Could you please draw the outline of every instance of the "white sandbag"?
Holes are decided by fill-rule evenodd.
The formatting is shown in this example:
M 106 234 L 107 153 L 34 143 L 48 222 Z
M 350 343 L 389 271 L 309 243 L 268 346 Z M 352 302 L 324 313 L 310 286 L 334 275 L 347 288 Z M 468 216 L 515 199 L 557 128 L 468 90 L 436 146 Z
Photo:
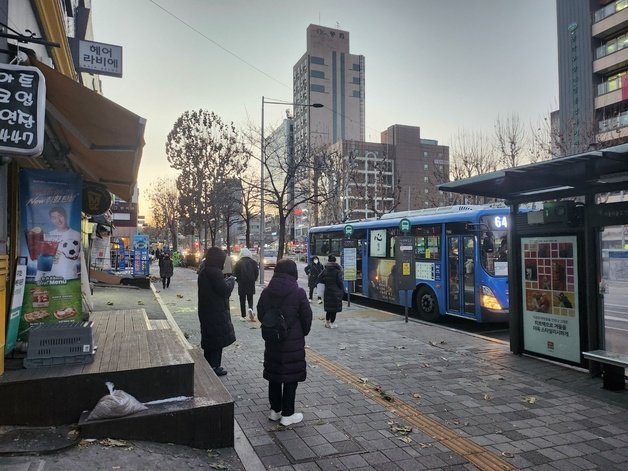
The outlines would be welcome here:
M 111 394 L 103 396 L 89 415 L 86 420 L 95 420 L 126 416 L 147 409 L 147 407 L 131 395 L 121 390 L 115 390 L 112 382 L 105 382 Z

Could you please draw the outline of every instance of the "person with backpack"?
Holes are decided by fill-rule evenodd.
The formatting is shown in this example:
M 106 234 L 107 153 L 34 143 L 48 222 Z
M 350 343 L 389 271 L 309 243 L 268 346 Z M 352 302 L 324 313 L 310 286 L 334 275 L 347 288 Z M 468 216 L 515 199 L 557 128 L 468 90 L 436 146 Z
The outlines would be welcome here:
M 262 324 L 262 333 L 265 343 L 263 376 L 269 383 L 268 395 L 271 409 L 269 419 L 273 421 L 280 421 L 281 425 L 287 426 L 301 422 L 304 414 L 295 411 L 295 400 L 298 383 L 306 380 L 307 370 L 305 355 L 305 338 L 310 332 L 312 320 L 312 312 L 305 291 L 297 285 L 298 273 L 296 263 L 290 259 L 281 259 L 277 263 L 273 276 L 268 285 L 261 293 L 257 306 L 258 319 Z
M 318 256 L 313 256 L 310 263 L 304 268 L 305 272 L 308 276 L 309 298 L 310 302 L 313 301 L 313 292 L 317 287 L 318 283 L 318 279 L 320 275 L 323 270 L 323 267 L 319 260 Z M 319 305 L 321 301 L 320 294 L 318 294 Z
M 248 301 L 248 312 L 250 320 L 253 321 L 255 318 L 253 310 L 253 296 L 255 293 L 255 283 L 259 275 L 258 264 L 252 258 L 252 254 L 248 248 L 242 248 L 240 252 L 240 258 L 233 269 L 233 273 L 236 277 L 238 285 L 238 292 L 240 304 L 242 320 L 246 319 L 246 301 Z
M 336 314 L 342 311 L 342 303 L 344 292 L 344 285 L 341 268 L 334 255 L 329 255 L 328 260 L 322 273 L 319 278 L 319 282 L 324 283 L 324 309 L 326 313 L 326 317 L 325 328 L 335 328 Z
M 210 247 L 206 253 L 204 266 L 198 277 L 198 313 L 201 330 L 201 345 L 205 357 L 217 376 L 227 375 L 227 371 L 221 366 L 222 354 L 222 349 L 235 342 L 236 338 L 229 310 L 229 299 L 235 283 L 235 276 L 225 279 L 222 271 L 224 266 L 226 255 L 223 251 L 216 247 Z

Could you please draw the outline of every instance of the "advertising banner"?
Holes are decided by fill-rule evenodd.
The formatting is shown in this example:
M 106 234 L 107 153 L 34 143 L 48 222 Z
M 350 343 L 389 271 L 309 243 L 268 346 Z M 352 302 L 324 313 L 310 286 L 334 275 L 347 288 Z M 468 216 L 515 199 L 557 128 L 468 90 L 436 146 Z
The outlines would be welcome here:
M 133 269 L 133 276 L 149 276 L 149 236 L 137 234 L 133 238 L 133 248 L 134 252 Z
M 393 259 L 385 259 L 369 258 L 368 265 L 369 272 L 368 275 L 368 296 L 374 299 L 394 303 L 399 302 L 398 295 L 396 288 L 396 261 Z
M 111 269 L 111 246 L 110 237 L 107 236 L 102 238 L 96 237 L 92 239 L 91 256 L 91 266 L 98 269 L 105 270 Z
M 5 354 L 11 353 L 15 347 L 18 334 L 18 330 L 20 321 L 20 316 L 23 303 L 26 277 L 26 257 L 18 257 L 14 275 L 11 305 L 8 317 L 6 335 Z
M 580 363 L 580 343 L 577 266 L 577 240 L 575 236 L 522 238 L 522 281 L 524 329 L 524 346 L 525 350 L 577 363 Z
M 43 170 L 21 169 L 20 174 L 20 255 L 27 258 L 25 293 L 18 336 L 18 340 L 26 340 L 31 323 L 55 323 L 66 320 L 82 320 L 81 285 L 81 265 L 80 261 L 81 239 L 80 233 L 81 221 L 81 178 L 76 174 Z

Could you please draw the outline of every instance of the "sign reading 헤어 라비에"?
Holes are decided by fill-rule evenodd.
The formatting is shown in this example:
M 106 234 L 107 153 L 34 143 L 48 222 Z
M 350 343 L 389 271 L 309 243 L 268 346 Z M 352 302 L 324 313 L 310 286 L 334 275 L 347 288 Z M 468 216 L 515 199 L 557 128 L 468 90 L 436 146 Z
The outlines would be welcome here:
M 6 64 L 0 64 L 0 154 L 20 156 L 36 156 L 42 153 L 44 140 L 45 108 L 46 89 L 43 74 L 35 67 Z
M 122 78 L 122 48 L 121 46 L 78 39 L 70 38 L 70 44 L 76 69 L 83 72 L 93 73 Z

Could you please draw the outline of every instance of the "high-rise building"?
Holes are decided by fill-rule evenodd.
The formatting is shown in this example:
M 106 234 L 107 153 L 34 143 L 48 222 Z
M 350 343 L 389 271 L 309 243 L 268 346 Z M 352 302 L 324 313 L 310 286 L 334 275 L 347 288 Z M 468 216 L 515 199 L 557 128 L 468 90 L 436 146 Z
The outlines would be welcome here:
M 572 154 L 628 141 L 628 0 L 557 0 L 558 61 L 559 67 L 559 121 L 558 138 L 560 154 Z
M 365 141 L 365 93 L 364 56 L 350 53 L 349 32 L 317 25 L 310 25 L 307 29 L 307 51 L 293 67 L 293 102 L 300 104 L 323 104 L 322 108 L 294 106 L 295 132 L 295 148 L 314 149 L 343 140 Z

